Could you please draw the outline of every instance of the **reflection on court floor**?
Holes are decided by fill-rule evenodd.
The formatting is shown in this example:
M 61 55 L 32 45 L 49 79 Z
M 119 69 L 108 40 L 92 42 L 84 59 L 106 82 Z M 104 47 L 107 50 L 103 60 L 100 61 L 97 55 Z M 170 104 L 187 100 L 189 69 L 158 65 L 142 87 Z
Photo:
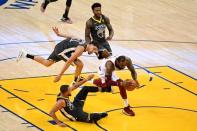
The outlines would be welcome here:
M 140 131 L 144 130 L 157 131 L 182 130 L 193 131 L 197 130 L 196 122 L 197 120 L 197 83 L 196 79 L 186 75 L 168 66 L 161 66 L 157 67 L 151 67 L 146 69 L 150 70 L 154 75 L 152 82 L 148 81 L 148 76 L 146 72 L 141 69 L 137 69 L 139 82 L 144 86 L 140 89 L 135 90 L 131 92 L 127 92 L 130 104 L 137 115 L 134 117 L 127 116 L 123 114 L 121 109 L 123 105 L 121 98 L 118 92 L 118 88 L 114 87 L 115 91 L 114 93 L 94 93 L 89 95 L 85 104 L 84 110 L 88 112 L 101 112 L 106 111 L 110 114 L 108 117 L 101 120 L 96 124 L 90 124 L 78 122 L 72 122 L 63 117 L 59 112 L 58 117 L 68 125 L 67 130 L 111 130 L 124 131 L 129 130 Z M 51 119 L 48 114 L 50 109 L 56 101 L 56 96 L 59 91 L 59 86 L 63 84 L 71 84 L 73 77 L 72 73 L 71 75 L 65 75 L 59 84 L 53 83 L 54 76 L 6 80 L 0 81 L 1 88 L 0 89 L 1 99 L 0 104 L 7 109 L 21 117 L 25 120 L 29 122 L 30 126 L 39 130 L 62 130 L 62 128 L 52 124 Z M 125 71 L 116 72 L 120 78 L 125 79 L 130 78 L 130 74 L 126 69 Z M 78 91 L 77 89 L 72 95 L 72 99 Z M 92 83 L 86 83 L 90 85 Z

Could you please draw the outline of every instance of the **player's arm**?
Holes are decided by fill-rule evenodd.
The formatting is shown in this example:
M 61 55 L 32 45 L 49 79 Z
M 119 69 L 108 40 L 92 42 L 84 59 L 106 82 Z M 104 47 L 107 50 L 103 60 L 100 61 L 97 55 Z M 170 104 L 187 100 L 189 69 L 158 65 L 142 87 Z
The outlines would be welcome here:
M 60 37 L 69 38 L 74 38 L 79 39 L 77 37 L 72 35 L 60 33 L 59 29 L 56 27 L 54 27 L 52 28 L 55 34 Z
M 114 31 L 110 22 L 110 19 L 107 17 L 105 17 L 106 23 L 106 25 L 109 31 L 109 37 L 108 35 L 107 40 L 111 40 L 112 39 L 114 35 Z
M 90 80 L 94 77 L 94 74 L 89 74 L 91 75 L 87 75 L 89 76 L 81 81 L 77 82 L 73 85 L 72 84 L 69 88 L 70 91 L 72 91 L 79 87 L 85 83 Z
M 85 32 L 85 39 L 86 43 L 90 43 L 91 41 L 91 37 L 90 36 L 92 23 L 89 19 L 86 23 Z
M 131 59 L 127 57 L 126 60 L 127 58 L 127 67 L 131 73 L 131 75 L 133 79 L 133 80 L 137 80 L 137 74 L 133 65 Z
M 140 87 L 140 85 L 137 79 L 137 72 L 136 72 L 132 62 L 130 58 L 126 57 L 127 61 L 127 68 L 130 70 L 132 78 L 133 78 L 133 81 L 134 79 L 136 83 L 138 88 Z
M 74 53 L 72 55 L 65 64 L 57 77 L 56 76 L 54 82 L 58 82 L 61 78 L 61 77 L 68 68 L 74 61 L 75 60 L 80 56 L 81 56 L 84 51 L 85 48 L 82 46 L 78 46 Z
M 113 76 L 112 75 L 113 70 L 114 72 L 114 65 L 111 61 L 107 61 L 105 67 L 106 65 L 106 70 L 105 75 Z
M 65 101 L 63 100 L 58 100 L 49 113 L 49 114 L 59 126 L 65 127 L 67 125 L 63 123 L 57 118 L 56 113 L 56 112 L 66 106 L 65 103 Z

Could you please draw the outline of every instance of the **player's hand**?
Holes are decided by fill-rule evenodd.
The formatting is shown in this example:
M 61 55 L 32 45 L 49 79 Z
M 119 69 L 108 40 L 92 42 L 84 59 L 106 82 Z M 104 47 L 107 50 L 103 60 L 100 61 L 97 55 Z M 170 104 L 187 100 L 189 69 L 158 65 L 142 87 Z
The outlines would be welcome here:
M 52 27 L 52 28 L 54 32 L 57 36 L 60 36 L 60 33 L 57 27 Z
M 95 74 L 92 74 L 88 75 L 87 79 L 88 81 L 92 79 L 93 79 L 94 75 Z
M 138 80 L 134 80 L 135 84 L 136 84 L 136 88 L 140 88 L 140 84 L 139 84 Z
M 66 127 L 68 126 L 64 123 L 58 123 L 58 126 L 62 127 Z
M 54 78 L 54 82 L 58 82 L 61 78 L 61 76 L 59 75 Z
M 109 40 L 109 41 L 113 39 L 111 38 L 113 37 L 109 36 L 105 39 L 108 40 Z

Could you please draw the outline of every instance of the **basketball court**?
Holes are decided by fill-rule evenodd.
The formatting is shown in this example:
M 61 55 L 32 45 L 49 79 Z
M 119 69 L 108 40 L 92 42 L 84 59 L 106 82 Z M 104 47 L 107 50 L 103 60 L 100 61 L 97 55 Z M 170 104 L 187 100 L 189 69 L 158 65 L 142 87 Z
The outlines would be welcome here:
M 56 36 L 52 29 L 55 26 L 59 28 L 61 32 L 72 34 L 84 39 L 85 21 L 93 15 L 90 8 L 91 4 L 98 1 L 93 0 L 82 0 L 74 1 L 69 14 L 74 23 L 72 24 L 65 24 L 59 20 L 65 8 L 65 1 L 59 1 L 51 3 L 44 14 L 39 11 L 41 1 L 24 1 L 29 4 L 25 9 L 18 6 L 12 6 L 16 1 L 10 0 L 0 6 L 0 89 L 0 119 L 2 120 L 0 124 L 0 130 L 26 130 L 94 130 L 125 131 L 129 130 L 140 131 L 144 130 L 157 131 L 173 131 L 177 130 L 184 131 L 193 131 L 197 130 L 196 122 L 197 118 L 197 35 L 197 11 L 196 7 L 197 1 L 191 0 L 185 1 L 171 0 L 127 0 L 99 1 L 103 5 L 102 12 L 108 16 L 115 31 L 114 39 L 109 42 L 112 48 L 114 55 L 125 55 L 130 57 L 135 65 L 141 87 L 132 91 L 127 91 L 129 102 L 136 114 L 134 117 L 123 115 L 122 110 L 123 104 L 117 87 L 113 87 L 114 93 L 89 93 L 85 104 L 84 111 L 91 112 L 108 112 L 108 116 L 94 124 L 70 121 L 59 112 L 57 114 L 58 118 L 68 126 L 63 128 L 56 125 L 53 120 L 49 115 L 50 108 L 55 104 L 60 85 L 65 84 L 69 85 L 73 79 L 74 68 L 70 68 L 65 73 L 61 81 L 57 83 L 53 83 L 54 76 L 58 74 L 64 63 L 60 62 L 48 68 L 46 68 L 31 60 L 25 59 L 17 63 L 16 57 L 20 49 L 24 49 L 33 54 L 43 56 L 47 58 L 55 45 L 64 39 Z M 98 77 L 97 70 L 100 62 L 94 55 L 90 56 L 85 54 L 80 58 L 85 62 L 82 77 L 92 73 Z M 130 78 L 130 73 L 127 69 L 122 71 L 117 71 L 117 75 L 122 79 L 126 79 Z M 142 68 L 138 68 L 140 65 L 153 74 L 153 81 L 148 81 L 149 76 Z M 72 94 L 71 99 L 72 100 L 80 89 L 76 89 Z M 92 85 L 90 82 L 84 85 Z

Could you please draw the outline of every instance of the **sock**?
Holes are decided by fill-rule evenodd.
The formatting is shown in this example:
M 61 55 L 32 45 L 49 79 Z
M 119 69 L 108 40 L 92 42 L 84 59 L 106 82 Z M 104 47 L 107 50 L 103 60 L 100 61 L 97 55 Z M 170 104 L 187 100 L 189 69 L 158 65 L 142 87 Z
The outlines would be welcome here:
M 32 59 L 34 59 L 34 55 L 28 54 L 27 53 L 26 57 Z
M 124 101 L 124 107 L 125 107 L 129 106 L 128 101 L 128 99 L 123 99 Z

